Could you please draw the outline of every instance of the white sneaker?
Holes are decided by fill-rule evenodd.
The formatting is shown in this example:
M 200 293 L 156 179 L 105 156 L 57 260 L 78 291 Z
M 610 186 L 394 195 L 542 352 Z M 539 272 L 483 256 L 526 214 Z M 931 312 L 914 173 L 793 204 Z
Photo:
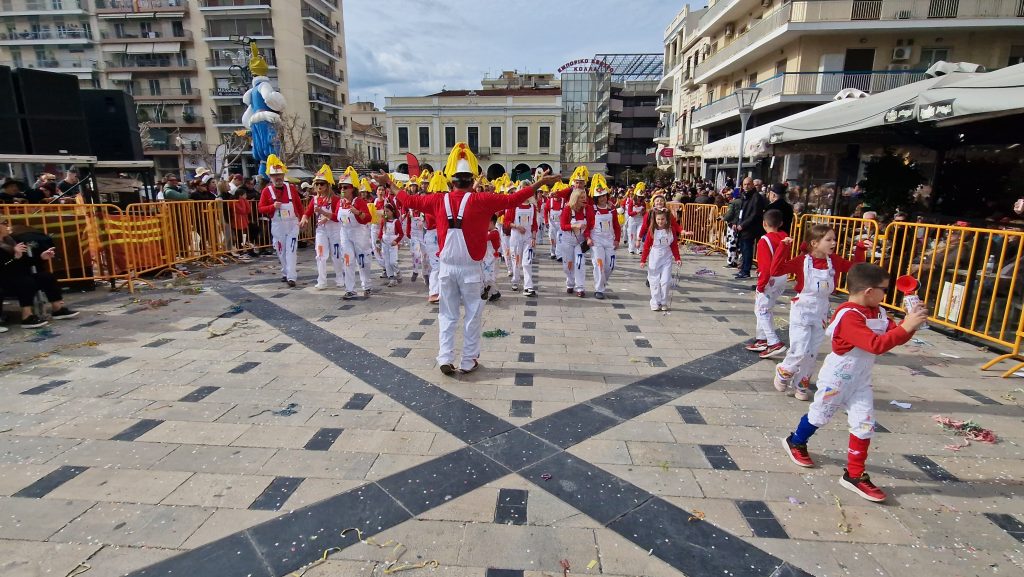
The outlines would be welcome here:
M 321 291 L 326 289 L 328 287 L 327 286 L 323 284 L 317 283 L 314 287 L 316 290 Z
M 0 334 L 8 332 L 8 327 L 0 325 Z

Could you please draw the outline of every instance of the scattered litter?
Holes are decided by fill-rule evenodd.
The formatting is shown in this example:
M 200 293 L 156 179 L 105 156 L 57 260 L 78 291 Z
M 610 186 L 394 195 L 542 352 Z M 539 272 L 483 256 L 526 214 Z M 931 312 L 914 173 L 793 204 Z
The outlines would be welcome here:
M 911 409 L 912 405 L 911 403 L 903 402 L 895 400 L 891 400 L 890 405 L 893 405 L 901 409 L 907 410 Z
M 552 479 L 553 477 L 552 475 L 548 473 L 545 473 L 541 475 L 541 479 L 545 481 L 548 481 Z
M 911 342 L 914 344 L 922 346 L 935 346 L 923 339 L 919 338 L 913 338 Z
M 290 416 L 296 414 L 298 411 L 299 403 L 289 403 L 285 408 L 277 410 L 267 409 L 253 415 L 250 415 L 249 418 L 253 418 L 269 412 L 270 413 L 275 416 Z
M 938 353 L 942 356 L 950 358 L 958 359 L 962 358 L 959 356 L 942 352 L 943 353 Z
M 219 315 L 221 317 L 234 315 L 243 312 L 243 307 L 237 304 L 233 304 L 235 305 L 230 306 L 227 310 Z
M 965 421 L 960 421 L 934 414 L 933 419 L 945 430 L 972 441 L 976 441 L 990 444 L 994 444 L 998 441 L 995 435 L 991 430 L 983 428 L 983 427 L 971 420 Z
M 63 351 L 87 347 L 95 347 L 100 344 L 95 341 L 86 341 L 79 343 L 73 343 L 59 346 L 47 352 L 38 353 L 28 357 L 20 359 L 16 359 L 0 363 L 0 372 L 14 369 L 28 362 L 45 358 Z
M 81 562 L 74 568 L 67 573 L 64 577 L 75 577 L 84 573 L 91 570 L 91 566 L 85 562 Z
M 152 299 L 142 302 L 136 303 L 146 308 L 153 309 L 160 308 L 169 305 L 172 301 L 169 299 Z
M 663 461 L 659 464 L 663 471 L 669 472 L 669 465 L 668 461 Z
M 382 544 L 375 541 L 372 537 L 364 539 L 361 531 L 357 528 L 348 528 L 341 532 L 342 538 L 349 532 L 354 532 L 361 543 L 384 549 L 391 548 L 394 560 L 384 560 L 382 573 L 386 575 L 404 571 L 429 567 L 437 569 L 441 566 L 437 560 L 429 560 L 419 563 L 399 563 L 400 558 L 408 551 L 406 546 L 393 540 L 389 540 Z M 309 570 L 326 562 L 331 554 L 340 551 L 342 547 L 332 547 L 325 550 L 321 558 L 307 565 L 292 573 L 291 577 L 303 577 Z
M 851 525 L 848 523 L 846 515 L 841 503 L 839 497 L 834 495 L 834 499 L 837 507 L 840 513 L 841 519 L 837 526 L 842 532 L 847 534 L 852 533 L 853 529 Z
M 482 336 L 486 338 L 499 338 L 506 337 L 511 334 L 500 328 L 492 330 L 483 332 Z
M 587 566 L 587 570 L 592 570 L 597 566 L 598 562 L 596 559 L 590 562 Z
M 563 558 L 560 562 L 560 564 L 563 570 L 563 577 L 568 577 L 570 569 L 570 564 L 568 560 Z
M 805 503 L 804 502 L 793 496 L 789 496 L 788 499 L 791 504 L 798 505 L 802 505 Z
M 1011 393 L 1007 393 L 1002 395 L 1001 394 L 1001 398 L 1007 401 L 1012 402 L 1016 402 L 1017 398 L 1013 395 Z
M 233 321 L 232 324 L 225 328 L 220 330 L 216 329 L 212 326 L 212 321 L 207 328 L 208 336 L 210 339 L 223 336 L 233 331 L 237 327 L 247 325 L 249 320 L 243 319 L 237 321 Z
M 9 432 L 15 430 L 12 428 L 6 428 L 4 429 L 0 429 L 0 433 L 2 433 Z
M 710 269 L 705 267 L 703 267 L 694 272 L 695 276 L 716 276 L 716 271 Z
M 703 512 L 698 510 L 694 510 L 688 518 L 688 522 L 703 521 L 707 515 Z
M 961 438 L 962 444 L 952 444 L 944 446 L 945 449 L 953 451 L 958 452 L 963 448 L 970 446 L 969 440 L 965 438 Z
M 651 548 L 648 552 L 648 556 L 652 556 L 653 554 L 653 548 Z
M 920 376 L 925 375 L 924 371 L 917 369 L 907 367 L 911 376 Z
M 203 293 L 206 289 L 201 286 L 190 286 L 192 287 L 187 287 L 181 290 L 181 294 L 186 295 L 197 295 Z
M 52 328 L 48 327 L 44 327 L 36 330 L 34 334 L 38 337 L 48 338 L 54 336 L 54 332 Z

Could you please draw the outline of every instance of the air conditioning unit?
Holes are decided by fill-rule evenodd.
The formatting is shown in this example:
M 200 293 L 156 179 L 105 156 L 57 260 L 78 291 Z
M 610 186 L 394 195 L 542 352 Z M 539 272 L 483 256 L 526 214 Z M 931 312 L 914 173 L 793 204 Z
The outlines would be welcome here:
M 733 36 L 735 31 L 735 28 L 733 23 L 729 23 L 725 25 L 724 33 L 725 37 L 729 38 Z
M 912 48 L 908 46 L 900 46 L 893 49 L 892 58 L 893 61 L 906 61 L 910 59 L 912 55 Z

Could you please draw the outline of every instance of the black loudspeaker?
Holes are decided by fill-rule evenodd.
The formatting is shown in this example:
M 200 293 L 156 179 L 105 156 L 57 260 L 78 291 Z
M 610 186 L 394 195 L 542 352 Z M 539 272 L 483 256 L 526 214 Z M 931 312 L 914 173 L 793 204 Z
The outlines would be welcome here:
M 92 153 L 100 160 L 116 160 L 121 161 L 144 160 L 135 103 L 131 96 L 120 90 L 98 90 L 89 89 L 81 91 L 82 107 L 84 111 Z
M 17 154 L 22 155 L 26 153 L 25 143 L 16 107 L 16 94 L 14 87 L 11 69 L 5 66 L 0 66 L 0 103 L 4 103 L 0 107 L 0 154 Z
M 23 128 L 29 153 L 37 155 L 67 155 L 88 156 L 92 154 L 85 118 L 52 118 L 29 116 L 22 117 Z
M 76 76 L 42 71 L 34 69 L 20 68 L 15 71 L 13 75 L 17 100 L 26 147 L 26 153 L 38 155 L 91 155 L 91 148 L 81 102 L 79 80 Z

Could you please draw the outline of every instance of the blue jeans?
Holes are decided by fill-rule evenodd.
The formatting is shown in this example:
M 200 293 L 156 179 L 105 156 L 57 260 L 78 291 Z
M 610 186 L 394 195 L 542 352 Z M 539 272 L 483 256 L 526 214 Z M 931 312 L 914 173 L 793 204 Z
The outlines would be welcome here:
M 755 240 L 754 238 L 741 238 L 739 240 L 741 259 L 739 270 L 739 275 L 750 275 L 753 261 L 754 246 Z

